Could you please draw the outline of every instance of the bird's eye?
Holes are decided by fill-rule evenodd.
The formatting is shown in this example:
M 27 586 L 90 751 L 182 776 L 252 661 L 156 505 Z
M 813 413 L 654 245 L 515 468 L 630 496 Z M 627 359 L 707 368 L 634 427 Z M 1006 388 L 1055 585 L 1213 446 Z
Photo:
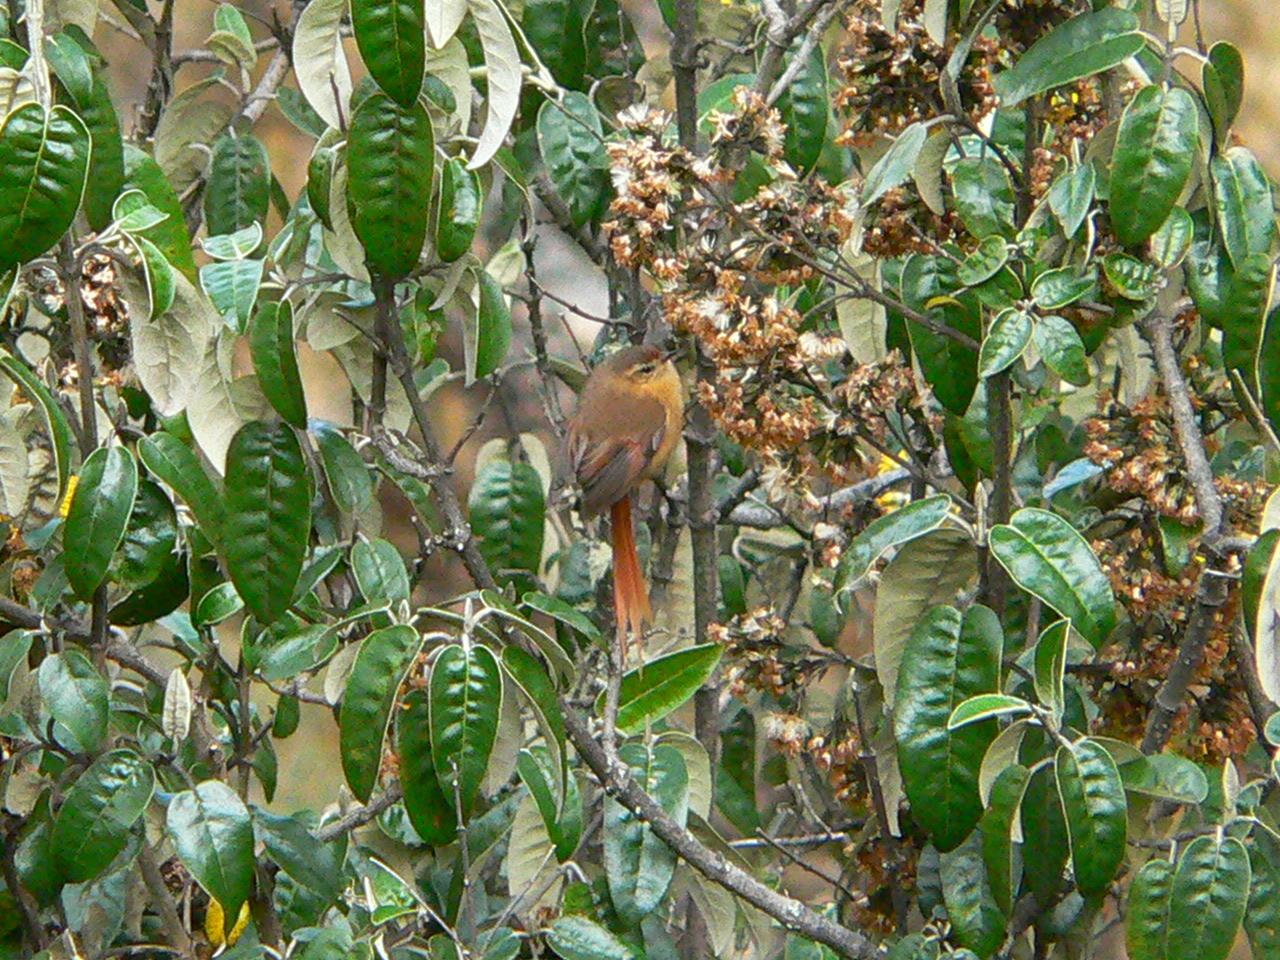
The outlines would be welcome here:
M 635 369 L 636 376 L 647 376 L 653 373 L 656 368 L 654 363 L 650 362 L 639 364 Z

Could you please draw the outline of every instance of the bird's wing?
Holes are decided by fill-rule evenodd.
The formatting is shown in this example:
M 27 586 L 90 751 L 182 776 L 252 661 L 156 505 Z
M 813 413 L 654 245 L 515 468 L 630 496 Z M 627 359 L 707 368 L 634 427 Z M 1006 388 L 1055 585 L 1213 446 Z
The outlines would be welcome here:
M 629 412 L 628 419 L 633 421 L 633 428 L 627 432 L 598 439 L 586 437 L 579 433 L 570 438 L 568 451 L 571 466 L 583 490 L 582 509 L 585 516 L 594 516 L 631 493 L 646 472 L 665 435 L 665 414 L 660 404 L 650 401 Z

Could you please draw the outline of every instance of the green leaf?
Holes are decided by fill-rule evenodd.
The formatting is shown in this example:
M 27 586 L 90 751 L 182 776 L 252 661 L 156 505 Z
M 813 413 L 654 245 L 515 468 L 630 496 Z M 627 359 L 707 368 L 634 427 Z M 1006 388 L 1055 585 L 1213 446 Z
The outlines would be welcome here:
M 957 942 L 983 957 L 991 957 L 1003 942 L 1006 922 L 994 895 L 983 858 L 983 836 L 974 831 L 965 842 L 952 850 L 943 852 L 939 862 L 943 899 Z
M 1032 297 L 1040 308 L 1044 310 L 1060 309 L 1096 292 L 1097 286 L 1097 277 L 1093 272 L 1083 272 L 1075 265 L 1043 271 L 1032 284 L 1031 291 Z
M 1255 827 L 1246 845 L 1249 855 L 1251 879 L 1248 903 L 1244 917 L 1244 926 L 1250 942 L 1255 960 L 1274 960 L 1280 956 L 1280 842 L 1266 829 Z
M 1096 648 L 1101 648 L 1116 624 L 1114 595 L 1100 563 L 1085 540 L 1065 520 L 1044 510 L 1026 508 L 1015 513 L 1009 525 L 998 525 L 990 531 L 990 550 L 1017 584 L 1072 621 L 1072 625 Z
M 1244 74 L 1244 61 L 1239 49 L 1227 41 L 1219 41 L 1210 48 L 1207 61 L 1202 68 L 1202 83 L 1206 105 L 1212 121 L 1217 139 L 1220 143 L 1226 141 L 1229 129 L 1237 115 L 1243 100 Z
M 468 169 L 460 158 L 450 158 L 442 167 L 439 214 L 436 232 L 436 253 L 442 261 L 453 262 L 469 251 L 477 231 L 483 209 L 483 196 L 478 175 Z
M 1280 310 L 1272 309 L 1267 316 L 1257 357 L 1257 373 L 1260 404 L 1263 413 L 1273 430 L 1280 428 Z M 1257 592 L 1251 593 L 1251 589 L 1261 589 L 1261 582 L 1250 583 L 1250 566 L 1246 561 L 1245 578 L 1242 594 L 1245 600 L 1246 622 L 1251 627 L 1256 620 Z M 1264 532 L 1250 554 L 1250 560 L 1257 553 L 1262 542 L 1275 530 Z M 1255 574 L 1265 575 L 1266 565 L 1258 567 L 1255 561 Z M 1266 540 L 1272 547 L 1267 551 L 1268 557 L 1274 548 L 1275 537 Z M 1224 346 L 1235 339 L 1224 334 Z
M 1002 237 L 993 235 L 984 238 L 957 268 L 957 279 L 966 286 L 977 286 L 992 278 L 1005 266 L 1009 258 L 1009 245 Z
M 28 630 L 12 630 L 4 636 L 5 643 L 0 644 L 0 703 L 7 701 L 10 693 L 10 685 L 15 671 L 20 663 L 25 663 L 35 635 Z
M 161 431 L 142 439 L 138 445 L 138 455 L 151 474 L 172 488 L 185 502 L 194 515 L 205 537 L 216 546 L 220 543 L 223 528 L 226 522 L 226 512 L 222 494 L 205 472 L 194 452 L 174 435 Z
M 568 782 L 572 796 L 562 804 L 560 799 L 563 789 L 556 784 L 557 775 L 551 767 L 551 762 L 544 747 L 535 747 L 534 751 L 522 750 L 518 758 L 517 766 L 521 779 L 529 789 L 551 840 L 555 847 L 557 859 L 564 864 L 573 854 L 581 837 L 582 823 L 581 799 L 577 791 L 577 781 L 571 778 Z
M 37 103 L 27 103 L 9 113 L 0 129 L 0 265 L 8 266 L 26 262 L 50 249 L 69 228 L 80 205 L 86 181 L 91 149 L 90 133 L 84 122 L 67 106 L 57 105 L 48 113 Z
M 986 378 L 1004 371 L 1022 355 L 1031 339 L 1032 331 L 1032 319 L 1027 313 L 1008 307 L 997 315 L 982 342 L 979 358 L 979 376 Z
M 107 736 L 109 687 L 107 682 L 98 672 L 91 661 L 80 650 L 72 648 L 45 658 L 38 670 L 38 683 L 41 697 L 51 717 L 71 733 L 82 752 L 93 753 L 103 744 Z
M 429 689 L 432 756 L 438 779 L 445 795 L 453 799 L 462 819 L 468 819 L 486 771 L 496 738 L 501 709 L 502 687 L 498 662 L 487 648 L 475 645 L 468 649 L 456 644 L 443 647 L 432 666 Z
M 510 677 L 529 705 L 542 734 L 550 764 L 554 772 L 555 798 L 556 813 L 565 795 L 569 773 L 564 753 L 566 740 L 563 718 L 556 695 L 555 686 L 545 668 L 532 654 L 518 647 L 508 646 L 502 651 L 502 663 Z
M 1127 805 L 1122 781 L 1113 759 L 1101 745 L 1086 739 L 1058 749 L 1055 765 L 1058 788 L 1068 828 L 1077 889 L 1086 897 L 1103 892 L 1115 875 L 1124 857 L 1127 834 Z
M 342 870 L 346 844 L 344 839 L 321 844 L 299 816 L 280 816 L 255 807 L 253 813 L 254 823 L 268 855 L 294 880 L 305 889 L 315 893 L 327 904 L 334 902 L 341 894 L 346 882 Z
M 512 337 L 512 317 L 500 283 L 485 270 L 480 270 L 478 278 L 478 300 L 475 325 L 464 328 L 465 371 L 468 384 L 494 373 L 507 357 Z
M 642 820 L 611 796 L 605 799 L 604 826 L 604 862 L 609 891 L 615 909 L 624 921 L 633 925 L 658 907 L 670 884 L 676 866 L 676 855 Z M 643 743 L 627 743 L 619 749 L 620 758 L 630 767 L 635 780 L 681 827 L 686 823 L 688 811 L 689 779 L 683 757 L 675 747 L 659 743 L 649 748 Z
M 1181 264 L 1189 253 L 1194 235 L 1194 223 L 1190 215 L 1181 207 L 1175 207 L 1165 221 L 1150 238 L 1148 244 L 1151 259 L 1160 270 L 1172 270 Z
M 529 464 L 497 456 L 490 460 L 475 478 L 469 496 L 470 521 L 486 561 L 501 582 L 516 579 L 529 580 L 519 574 L 522 570 L 535 575 L 540 568 L 543 546 L 545 503 L 542 482 L 536 470 Z
M 352 0 L 351 17 L 358 48 L 370 74 L 381 89 L 402 107 L 413 107 L 422 87 L 426 60 L 426 26 L 423 0 Z
M 833 591 L 839 595 L 855 587 L 867 574 L 876 560 L 889 550 L 939 527 L 948 515 L 952 504 L 949 496 L 942 494 L 911 502 L 903 507 L 872 522 L 854 538 L 842 553 L 833 584 Z
M 645 729 L 646 725 L 664 717 L 688 701 L 710 676 L 722 656 L 723 648 L 717 644 L 706 644 L 688 648 L 660 657 L 626 673 L 621 680 L 617 729 L 626 734 L 633 734 Z M 602 715 L 604 707 L 604 693 L 596 701 L 596 712 Z
M 166 830 L 182 863 L 206 891 L 222 905 L 226 917 L 236 917 L 253 890 L 254 864 L 254 836 L 250 813 L 238 795 L 222 782 L 211 780 L 174 796 L 168 807 Z
M 1152 84 L 1142 89 L 1126 108 L 1118 131 L 1110 180 L 1110 220 L 1117 237 L 1126 245 L 1135 246 L 1149 237 L 1168 217 L 1189 178 L 1199 144 L 1197 110 L 1194 98 L 1185 89 Z
M 1096 179 L 1095 169 L 1092 163 L 1084 162 L 1070 167 L 1057 177 L 1051 185 L 1049 191 L 1050 209 L 1058 220 L 1066 237 L 1073 237 L 1085 221 L 1095 195 Z
M 409 273 L 418 261 L 426 235 L 434 165 L 434 135 L 427 109 L 419 102 L 403 108 L 385 94 L 377 93 L 362 101 L 351 118 L 347 144 L 348 178 L 347 205 L 352 227 L 364 248 L 367 265 L 374 274 L 397 279 Z
M 1170 927 L 1170 896 L 1175 866 L 1166 859 L 1157 858 L 1147 862 L 1137 873 L 1130 890 L 1126 937 L 1126 946 L 1130 960 L 1169 960 L 1168 948 Z
M 166 564 L 150 583 L 137 589 L 111 608 L 109 618 L 111 624 L 125 626 L 137 626 L 158 620 L 172 612 L 188 599 L 189 587 L 187 553 L 182 552 L 169 555 Z
M 957 294 L 959 283 L 952 263 L 939 257 L 912 256 L 902 269 L 901 287 L 905 301 L 913 309 L 928 313 L 933 319 L 966 335 L 976 342 L 981 340 L 981 316 L 977 298 L 971 293 Z M 978 382 L 978 350 L 957 343 L 950 337 L 932 331 L 909 319 L 907 324 L 912 346 L 927 380 L 941 405 L 961 417 L 968 408 Z
M 539 110 L 536 126 L 539 149 L 545 166 L 558 193 L 568 206 L 571 220 L 575 226 L 582 227 L 604 206 L 609 190 L 609 161 L 604 149 L 603 129 L 599 114 L 589 97 L 576 91 L 567 91 L 561 101 L 546 100 Z
M 928 137 L 928 128 L 919 121 L 907 126 L 897 137 L 889 148 L 873 166 L 864 180 L 861 199 L 864 207 L 869 206 L 890 190 L 896 188 L 910 176 L 920 152 Z
M 124 446 L 96 449 L 85 462 L 68 512 L 64 536 L 64 561 L 66 573 L 73 590 L 83 599 L 90 599 L 105 577 L 113 554 L 123 539 L 137 492 L 138 482 L 137 464 L 131 452 Z
M 1018 887 L 1018 863 L 1013 833 L 1018 822 L 1020 808 L 1030 774 L 1027 768 L 1018 763 L 1006 768 L 996 779 L 991 791 L 990 802 L 980 824 L 982 840 L 982 853 L 993 897 L 1002 912 L 1007 916 L 1012 916 L 1014 897 Z
M 404 805 L 411 824 L 422 839 L 433 846 L 444 846 L 456 839 L 459 825 L 452 798 L 444 793 L 431 755 L 429 697 L 425 690 L 409 689 L 404 696 L 401 709 L 395 711 L 396 739 L 399 762 L 399 773 L 404 792 Z
M 999 689 L 1002 630 L 991 610 L 975 605 L 962 614 L 952 606 L 935 606 L 924 615 L 908 639 L 897 678 L 894 717 L 894 729 L 904 790 L 911 804 L 913 818 L 930 833 L 939 851 L 956 849 L 981 818 L 982 806 L 978 791 L 978 773 L 984 754 L 998 731 L 993 720 L 972 724 L 958 730 L 948 730 L 947 722 L 956 708 L 970 697 Z
M 786 129 L 782 156 L 800 173 L 806 173 L 818 163 L 826 141 L 831 110 L 828 86 L 828 71 L 824 50 L 821 44 L 815 44 L 776 105 Z
M 987 719 L 1015 714 L 1026 714 L 1032 712 L 1032 707 L 1027 701 L 1020 697 L 1002 694 L 993 694 L 987 693 L 968 698 L 954 709 L 947 721 L 947 730 L 952 731 Z
M 339 726 L 342 767 L 348 784 L 358 799 L 367 802 L 376 784 L 382 760 L 382 748 L 398 689 L 422 642 L 416 630 L 406 625 L 397 625 L 372 632 L 360 643 L 342 701 Z
M 306 405 L 295 352 L 293 329 L 293 310 L 288 300 L 277 303 L 263 303 L 250 326 L 250 345 L 254 368 L 258 376 L 258 383 L 267 399 L 286 422 L 300 429 L 305 429 L 307 424 Z
M 1244 146 L 1234 146 L 1214 157 L 1210 163 L 1215 211 L 1219 230 L 1226 249 L 1234 265 L 1239 269 L 1248 256 L 1269 254 L 1276 237 L 1275 215 L 1270 181 L 1254 154 Z
M 1051 712 L 1056 723 L 1061 721 L 1065 703 L 1064 686 L 1067 647 L 1070 631 L 1070 621 L 1061 620 L 1052 624 L 1041 632 L 1035 647 L 1034 674 L 1034 685 L 1038 702 Z
M 1168 940 L 1171 957 L 1195 957 L 1199 960 L 1227 960 L 1247 907 L 1250 884 L 1249 853 L 1237 838 L 1218 835 L 1197 837 L 1185 847 L 1173 877 L 1169 898 Z
M 560 599 L 536 591 L 524 594 L 522 601 L 524 605 L 557 621 L 576 633 L 590 645 L 603 645 L 603 638 L 597 626 L 584 614 L 576 608 Z
M 1104 275 L 1120 296 L 1133 301 L 1143 301 L 1152 297 L 1158 292 L 1159 272 L 1155 266 L 1124 254 L 1112 253 L 1103 258 Z
M 205 264 L 199 271 L 201 286 L 216 310 L 237 333 L 244 332 L 248 326 L 260 291 L 265 265 L 262 259 L 243 259 Z
M 110 577 L 113 582 L 131 588 L 141 587 L 153 581 L 169 565 L 171 557 L 177 548 L 178 526 L 176 512 L 170 500 L 157 483 L 143 477 L 139 482 L 127 529 L 112 563 Z
M 133 826 L 142 817 L 153 795 L 156 783 L 155 772 L 151 765 L 131 750 L 110 751 L 94 760 L 65 795 L 54 824 L 52 839 L 53 854 L 66 881 L 74 883 L 86 882 L 101 876 L 125 846 Z
M 588 917 L 580 914 L 563 915 L 555 920 L 547 934 L 547 943 L 562 960 L 636 960 L 637 955 L 635 951 L 606 928 Z
M 312 428 L 318 446 L 325 475 L 335 503 L 344 513 L 355 513 L 367 506 L 373 495 L 373 484 L 365 462 L 336 426 L 326 421 L 315 420 Z
M 1208 794 L 1208 781 L 1202 769 L 1191 760 L 1171 754 L 1157 754 L 1120 764 L 1119 769 L 1125 790 L 1186 804 L 1197 804 L 1203 802 Z
M 570 90 L 582 89 L 587 50 L 585 41 L 583 15 L 585 5 L 574 0 L 525 0 L 522 18 L 522 28 L 525 35 L 560 85 Z M 592 44 L 598 43 L 598 37 L 592 36 Z
M 368 541 L 362 540 L 353 545 L 351 557 L 352 569 L 361 593 L 367 603 L 389 605 L 393 610 L 403 603 L 408 603 L 410 596 L 410 583 L 404 561 L 394 545 L 379 537 Z
M 233 437 L 227 452 L 226 514 L 221 549 L 231 579 L 249 609 L 264 626 L 275 621 L 287 610 L 305 558 L 310 530 L 310 498 L 306 465 L 293 429 L 284 424 L 268 425 L 255 421 L 243 425 Z
M 90 136 L 91 150 L 83 206 L 89 224 L 95 230 L 102 231 L 112 221 L 112 205 L 122 189 L 125 177 L 124 162 L 124 148 L 119 121 L 110 92 L 101 78 L 95 78 L 89 99 L 77 105 Z
M 1070 852 L 1069 836 L 1057 787 L 1054 765 L 1044 764 L 1033 771 L 1025 790 L 1020 811 L 1024 850 L 1035 851 L 1036 855 L 1023 858 L 1024 877 L 1028 888 L 1034 893 L 1038 902 L 1048 903 L 1055 902 L 1062 883 L 1064 868 Z
M 1109 6 L 1100 10 L 1079 15 L 1059 25 L 1031 46 L 1013 68 L 995 77 L 995 86 L 1003 108 L 1012 107 L 1026 99 L 1056 87 L 1102 72 L 1118 65 L 1144 47 L 1145 41 L 1139 32 L 1140 22 L 1133 12 Z
M 1012 184 L 1004 165 L 992 155 L 967 156 L 958 161 L 952 171 L 952 192 L 957 213 L 971 235 L 979 239 L 994 235 L 1011 237 L 1015 231 L 1015 198 Z
M 1245 562 L 1241 580 L 1241 597 L 1244 615 L 1244 625 L 1249 637 L 1253 637 L 1256 633 L 1258 609 L 1265 579 L 1280 540 L 1280 529 L 1270 529 L 1260 535 L 1251 548 Z
M 145 231 L 146 236 L 162 251 L 167 260 L 194 283 L 197 275 L 192 249 L 192 242 L 185 223 L 182 206 L 174 190 L 157 163 L 150 155 L 132 144 L 125 143 L 124 147 L 125 179 L 121 192 L 136 189 L 144 193 L 149 203 L 165 214 L 165 219 Z
M 224 582 L 209 590 L 200 598 L 192 617 L 192 624 L 197 627 L 215 625 L 227 619 L 243 609 L 243 602 L 232 583 Z
M 1228 370 L 1239 370 L 1248 386 L 1253 387 L 1258 373 L 1257 361 L 1263 335 L 1273 276 L 1273 264 L 1270 256 L 1263 254 L 1247 256 L 1238 267 L 1232 280 L 1228 299 L 1222 321 L 1223 336 L 1222 349 L 1223 361 Z M 1271 351 L 1268 351 L 1267 360 L 1271 360 Z
M 214 145 L 204 201 L 205 222 L 210 236 L 233 233 L 254 223 L 264 224 L 270 208 L 271 169 L 266 146 L 253 135 L 243 134 L 238 136 L 224 135 Z

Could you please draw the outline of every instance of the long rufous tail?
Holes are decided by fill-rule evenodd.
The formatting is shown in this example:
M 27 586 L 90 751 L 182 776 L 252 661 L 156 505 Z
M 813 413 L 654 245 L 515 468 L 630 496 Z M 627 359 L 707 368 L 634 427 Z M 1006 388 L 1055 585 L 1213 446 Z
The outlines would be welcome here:
M 638 555 L 632 522 L 631 497 L 627 495 L 611 506 L 611 529 L 613 550 L 615 614 L 619 639 L 630 636 L 638 640 L 643 636 L 643 620 L 652 621 L 652 610 Z

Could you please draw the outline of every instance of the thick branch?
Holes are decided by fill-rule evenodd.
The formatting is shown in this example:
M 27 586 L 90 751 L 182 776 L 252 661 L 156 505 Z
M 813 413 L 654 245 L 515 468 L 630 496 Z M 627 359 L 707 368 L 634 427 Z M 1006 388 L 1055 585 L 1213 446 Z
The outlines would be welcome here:
M 845 507 L 864 504 L 874 499 L 890 487 L 911 477 L 911 472 L 904 468 L 898 468 L 841 489 L 819 501 L 815 509 L 821 513 L 837 512 Z M 724 523 L 759 528 L 773 528 L 791 525 L 791 521 L 779 510 L 766 504 L 748 502 L 737 504 L 723 519 Z
M 862 934 L 815 912 L 799 901 L 773 890 L 698 841 L 690 832 L 678 823 L 646 792 L 633 779 L 628 766 L 608 756 L 593 736 L 585 720 L 570 703 L 561 700 L 566 729 L 579 753 L 598 778 L 606 791 L 648 823 L 653 832 L 690 865 L 705 876 L 776 919 L 788 928 L 810 939 L 828 946 L 841 955 L 856 960 L 869 960 L 877 954 L 877 945 Z

